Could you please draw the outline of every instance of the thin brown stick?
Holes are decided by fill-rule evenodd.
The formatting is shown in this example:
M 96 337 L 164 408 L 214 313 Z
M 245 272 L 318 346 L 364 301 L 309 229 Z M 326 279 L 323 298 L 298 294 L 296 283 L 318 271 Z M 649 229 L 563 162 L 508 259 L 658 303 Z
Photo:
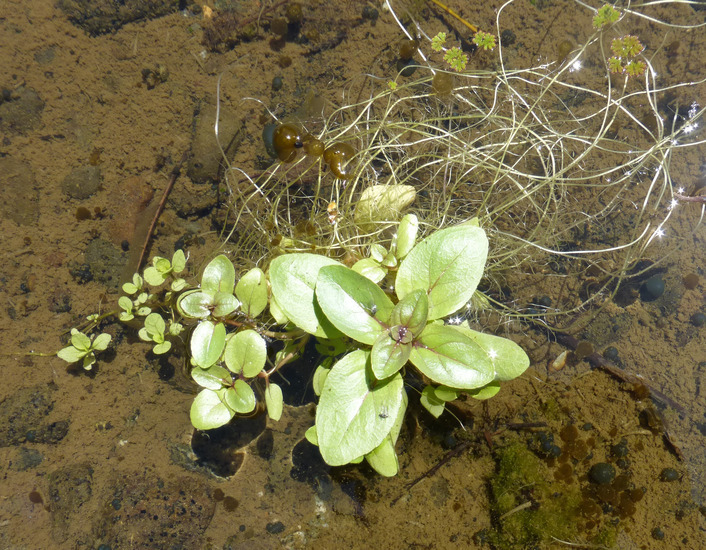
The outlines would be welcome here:
M 181 168 L 188 155 L 188 151 L 185 151 L 182 156 L 178 164 L 172 169 L 171 176 L 161 198 L 148 230 L 146 234 L 144 244 L 143 244 L 135 270 L 139 271 L 145 258 L 150 242 L 158 220 L 165 207 L 168 197 L 177 179 L 181 172 Z

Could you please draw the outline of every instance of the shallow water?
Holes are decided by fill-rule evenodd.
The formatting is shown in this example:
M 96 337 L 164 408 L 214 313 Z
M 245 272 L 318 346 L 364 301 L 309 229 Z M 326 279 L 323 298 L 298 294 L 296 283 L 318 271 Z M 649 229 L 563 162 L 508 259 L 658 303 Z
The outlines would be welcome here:
M 553 372 L 547 366 L 566 348 L 530 326 L 519 339 L 533 361 L 529 371 L 488 402 L 464 402 L 438 422 L 414 407 L 398 445 L 401 474 L 386 480 L 361 467 L 329 470 L 302 436 L 313 420 L 308 396 L 293 391 L 280 423 L 248 419 L 233 429 L 194 438 L 187 413 L 196 388 L 181 372 L 182 358 L 156 359 L 131 331 L 114 324 L 107 328 L 117 345 L 88 376 L 57 359 L 23 354 L 59 350 L 63 335 L 90 313 L 111 308 L 123 269 L 140 245 L 162 190 L 197 132 L 202 163 L 184 166 L 157 227 L 150 253 L 170 256 L 176 244 L 188 248 L 193 269 L 219 245 L 212 214 L 218 200 L 218 186 L 200 182 L 219 165 L 209 142 L 219 74 L 222 108 L 231 111 L 220 132 L 234 135 L 234 164 L 252 171 L 266 155 L 261 139 L 263 106 L 240 98 L 254 97 L 278 114 L 295 111 L 312 88 L 334 106 L 341 103 L 364 73 L 391 79 L 401 34 L 393 19 L 378 6 L 378 19 L 360 17 L 366 2 L 303 2 L 304 23 L 283 42 L 263 28 L 255 39 L 217 53 L 204 50 L 202 14 L 195 9 L 132 22 L 92 37 L 51 3 L 7 1 L 0 8 L 0 85 L 3 89 L 0 159 L 3 259 L 0 275 L 4 383 L 0 393 L 0 548 L 397 548 L 508 547 L 535 547 L 514 532 L 513 517 L 546 534 L 545 548 L 589 543 L 626 548 L 699 548 L 704 535 L 706 406 L 702 394 L 706 373 L 706 327 L 694 324 L 693 315 L 706 310 L 705 236 L 698 204 L 681 204 L 672 217 L 665 237 L 652 248 L 666 291 L 654 301 L 643 300 L 636 285 L 629 300 L 606 306 L 576 337 L 591 341 L 598 351 L 614 345 L 623 371 L 640 376 L 658 395 L 580 361 Z M 505 51 L 512 66 L 554 60 L 561 40 L 580 41 L 590 34 L 590 13 L 573 2 L 515 3 L 502 20 L 517 38 Z M 700 80 L 704 75 L 705 30 L 669 30 L 646 23 L 635 29 L 651 51 L 664 84 Z M 671 165 L 674 180 L 690 190 L 703 180 L 704 147 L 676 153 Z M 528 471 L 516 496 L 517 510 L 500 518 L 492 503 L 511 490 L 507 472 Z M 492 29 L 496 4 L 469 8 L 458 2 L 449 4 L 477 24 Z M 669 7 L 656 12 L 674 23 L 703 23 L 706 11 Z M 597 463 L 610 463 L 618 477 L 599 494 L 590 472 Z M 426 10 L 428 33 L 461 26 L 437 10 Z M 525 298 L 560 292 L 542 283 L 516 276 Z M 676 93 L 682 105 L 704 100 L 706 90 L 702 84 Z M 257 17 L 254 2 L 236 2 L 240 20 Z M 565 498 L 581 504 L 580 514 L 561 516 Z M 549 437 L 563 454 L 556 460 L 543 446 Z M 475 55 L 470 68 L 488 68 L 489 58 Z M 306 374 L 287 378 L 295 389 L 306 384 Z M 274 77 L 282 77 L 282 89 L 273 90 Z M 530 449 L 518 458 L 507 449 Z M 696 285 L 683 279 L 696 273 Z

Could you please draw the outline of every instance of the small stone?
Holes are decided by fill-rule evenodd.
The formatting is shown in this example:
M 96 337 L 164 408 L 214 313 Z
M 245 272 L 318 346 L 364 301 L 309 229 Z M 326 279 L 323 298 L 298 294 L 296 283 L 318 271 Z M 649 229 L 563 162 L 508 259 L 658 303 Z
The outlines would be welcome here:
M 588 475 L 590 480 L 595 483 L 601 485 L 610 483 L 615 477 L 616 473 L 615 468 L 611 464 L 605 463 L 596 463 L 591 468 Z
M 656 527 L 652 529 L 651 533 L 652 537 L 656 540 L 662 540 L 666 537 L 663 531 L 660 527 Z
M 665 284 L 661 275 L 654 275 L 645 281 L 640 288 L 640 296 L 642 300 L 648 302 L 653 301 L 661 297 L 665 289 Z
M 93 195 L 100 187 L 101 179 L 100 168 L 96 166 L 87 165 L 75 169 L 68 175 L 64 179 L 61 186 L 63 192 L 72 198 L 79 199 L 86 199 Z
M 659 477 L 660 481 L 667 482 L 673 482 L 679 480 L 681 476 L 678 471 L 672 468 L 664 468 L 661 472 Z
M 277 534 L 282 533 L 285 529 L 285 527 L 283 523 L 279 521 L 275 522 L 269 523 L 266 526 L 266 528 L 267 532 L 271 534 Z
M 696 327 L 700 327 L 706 324 L 706 314 L 705 314 L 701 312 L 697 312 L 691 316 L 691 323 Z

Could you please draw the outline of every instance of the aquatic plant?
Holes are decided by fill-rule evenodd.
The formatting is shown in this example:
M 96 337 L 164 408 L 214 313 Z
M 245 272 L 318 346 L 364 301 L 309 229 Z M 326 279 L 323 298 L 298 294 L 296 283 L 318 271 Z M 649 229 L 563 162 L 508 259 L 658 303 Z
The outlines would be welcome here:
M 180 251 L 170 260 L 160 258 L 125 286 L 117 312 L 122 320 L 141 325 L 140 336 L 162 354 L 186 332 L 191 376 L 202 389 L 191 408 L 191 422 L 200 430 L 227 424 L 234 416 L 266 410 L 272 419 L 279 419 L 283 404 L 282 392 L 270 377 L 299 356 L 313 337 L 323 358 L 312 381 L 319 398 L 315 426 L 307 434 L 329 464 L 338 465 L 366 460 L 380 473 L 391 476 L 399 469 L 394 449 L 407 405 L 406 375 L 423 380 L 420 403 L 436 417 L 461 393 L 485 400 L 528 367 L 527 357 L 518 346 L 494 333 L 513 329 L 512 320 L 531 316 L 559 318 L 605 300 L 645 255 L 649 245 L 660 239 L 675 207 L 669 164 L 676 148 L 702 144 L 691 135 L 704 110 L 665 122 L 658 108 L 660 96 L 691 83 L 659 88 L 649 60 L 645 59 L 644 86 L 636 91 L 612 88 L 602 41 L 605 24 L 622 24 L 604 9 L 605 20 L 587 40 L 558 63 L 508 69 L 501 42 L 497 47 L 496 70 L 463 70 L 459 56 L 449 69 L 433 65 L 424 57 L 413 78 L 365 77 L 345 92 L 345 103 L 321 120 L 276 120 L 268 139 L 277 161 L 255 178 L 231 165 L 222 184 L 230 198 L 223 224 L 229 255 L 215 253 L 201 275 L 200 285 L 190 285 L 180 275 L 187 257 Z M 520 273 L 529 278 L 560 280 L 587 272 L 595 274 L 591 293 L 563 295 L 555 310 L 536 313 L 506 297 L 506 282 Z M 577 69 L 588 55 L 602 55 L 604 87 L 582 84 Z M 430 50 L 442 51 L 446 37 L 440 33 L 428 41 Z M 643 145 L 620 135 L 625 126 L 645 138 Z M 501 18 L 506 5 L 499 10 L 493 36 L 502 36 Z M 91 319 L 91 328 L 98 327 L 108 314 Z M 488 321 L 495 312 L 502 312 L 500 324 Z M 78 352 L 93 352 L 82 339 Z M 635 57 L 635 43 L 622 44 Z M 448 77 L 444 87 L 438 86 L 440 76 Z M 400 22 L 410 42 L 415 40 Z

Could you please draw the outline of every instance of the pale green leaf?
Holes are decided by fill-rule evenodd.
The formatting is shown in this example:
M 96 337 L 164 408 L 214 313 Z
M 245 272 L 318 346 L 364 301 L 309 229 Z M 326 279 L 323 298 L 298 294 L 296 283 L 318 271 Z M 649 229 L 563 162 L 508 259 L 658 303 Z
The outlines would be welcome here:
M 150 266 L 145 269 L 144 274 L 144 280 L 149 284 L 153 286 L 159 286 L 166 280 L 166 276 L 162 273 L 154 266 Z
M 201 290 L 206 293 L 213 294 L 217 292 L 223 292 L 229 294 L 233 294 L 235 283 L 235 271 L 232 262 L 223 254 L 217 256 L 205 267 L 201 281 Z
M 171 348 L 171 342 L 165 340 L 158 344 L 154 346 L 152 350 L 154 354 L 159 355 L 167 353 Z
M 87 351 L 79 350 L 72 346 L 67 347 L 63 348 L 57 352 L 57 356 L 63 360 L 69 363 L 73 363 L 78 361 L 84 357 L 88 353 Z
M 461 389 L 472 389 L 481 387 L 493 380 L 495 374 L 493 366 L 485 351 L 472 340 L 450 326 L 430 324 L 421 334 L 415 342 L 414 347 L 410 355 L 410 361 L 426 376 L 438 384 Z
M 354 223 L 365 231 L 373 230 L 380 225 L 392 221 L 397 221 L 401 216 L 402 211 L 414 201 L 416 194 L 416 189 L 412 185 L 392 184 L 390 185 L 373 185 L 364 190 L 356 205 L 354 213 Z
M 485 400 L 494 397 L 500 390 L 500 386 L 499 381 L 495 380 L 484 386 L 480 388 L 472 390 L 467 390 L 467 393 L 472 397 L 478 400 Z
M 429 300 L 429 319 L 433 320 L 452 314 L 469 301 L 482 276 L 488 252 L 488 242 L 485 233 L 481 228 L 468 224 L 462 224 L 437 231 L 416 245 L 400 265 L 396 279 L 396 292 L 400 300 L 415 290 L 423 290 L 427 292 Z
M 402 378 L 399 373 L 384 381 L 375 381 L 369 369 L 369 354 L 360 349 L 349 354 L 333 366 L 326 379 L 316 412 L 317 437 L 322 456 L 326 463 L 333 466 L 346 464 L 353 460 L 370 452 L 378 446 L 391 430 L 403 401 L 404 390 Z
M 132 312 L 133 307 L 133 303 L 131 299 L 127 296 L 121 296 L 118 301 L 118 304 L 120 308 L 129 313 Z
M 392 428 L 390 432 L 380 445 L 364 456 L 373 469 L 375 469 L 380 474 L 388 477 L 396 475 L 399 468 L 398 462 L 394 447 L 399 435 L 403 423 L 408 401 L 407 395 L 403 391 L 403 396 L 402 405 L 399 409 Z M 381 410 L 377 414 L 385 416 L 387 410 Z
M 74 328 L 71 328 L 71 342 L 72 346 L 81 351 L 89 351 L 91 348 L 91 341 L 89 337 L 85 334 L 81 332 Z
M 408 294 L 396 304 L 391 314 L 389 323 L 394 326 L 399 325 L 404 327 L 415 337 L 420 334 L 426 326 L 428 314 L 429 304 L 427 296 L 424 290 L 415 290 Z
M 91 344 L 91 348 L 96 351 L 101 351 L 105 350 L 108 346 L 111 340 L 111 335 L 106 333 L 102 333 L 97 335 Z
M 529 366 L 530 362 L 529 358 L 522 348 L 517 344 L 509 339 L 489 334 L 482 333 L 471 329 L 463 325 L 458 325 L 453 327 L 471 339 L 485 351 L 492 364 L 495 371 L 495 380 L 502 381 L 507 381 L 519 377 Z
M 185 317 L 192 318 L 205 318 L 209 316 L 211 312 L 211 308 L 215 306 L 213 295 L 199 291 L 193 291 L 181 295 L 177 303 L 177 308 Z
M 365 258 L 358 261 L 352 266 L 352 270 L 364 276 L 376 284 L 383 280 L 387 273 L 387 269 L 380 266 L 380 264 L 371 258 Z
M 265 341 L 255 330 L 245 330 L 235 334 L 227 343 L 224 357 L 226 365 L 233 373 L 241 374 L 247 378 L 252 378 L 258 375 L 265 365 L 267 353 Z
M 288 254 L 280 256 L 271 261 L 269 270 L 272 293 L 277 305 L 284 315 L 298 327 L 315 336 L 325 338 L 334 338 L 340 334 L 327 320 L 316 303 L 314 296 L 314 291 L 320 269 L 325 266 L 342 265 L 334 260 L 320 255 L 303 253 L 299 254 Z
M 196 397 L 192 404 L 190 414 L 191 423 L 196 429 L 203 430 L 207 430 L 220 427 L 228 423 L 233 418 L 234 413 L 225 403 L 225 388 L 215 391 L 208 389 L 203 389 Z
M 321 268 L 316 288 L 316 298 L 321 309 L 328 319 L 338 330 L 357 341 L 367 344 L 372 345 L 380 334 L 386 330 L 384 322 L 388 320 L 394 306 L 382 289 L 371 281 L 363 276 L 344 266 L 336 265 Z
M 387 378 L 398 372 L 408 361 L 412 347 L 411 344 L 403 344 L 392 339 L 389 334 L 386 332 L 379 336 L 373 345 L 371 352 L 371 367 L 375 377 L 379 380 Z
M 324 386 L 326 378 L 331 369 L 321 365 L 319 365 L 316 369 L 313 376 L 312 383 L 313 389 L 316 395 L 320 396 Z
M 239 414 L 246 414 L 251 412 L 255 409 L 256 403 L 256 399 L 252 389 L 244 380 L 236 380 L 234 383 L 234 387 L 227 389 L 225 393 L 225 401 L 229 407 Z
M 225 326 L 221 323 L 215 324 L 209 321 L 201 321 L 194 330 L 191 336 L 190 345 L 192 359 L 196 365 L 202 368 L 208 368 L 219 360 L 225 346 L 225 337 L 226 333 Z
M 181 272 L 185 269 L 186 263 L 186 258 L 183 250 L 179 249 L 173 255 L 171 263 L 172 268 L 173 272 L 177 274 Z
M 251 318 L 255 318 L 263 312 L 267 306 L 267 283 L 265 274 L 261 269 L 256 267 L 248 271 L 238 282 L 235 288 L 235 293 L 242 305 L 241 306 L 242 311 Z
M 151 313 L 145 318 L 144 327 L 149 335 L 152 337 L 155 335 L 163 335 L 166 328 L 165 322 L 161 315 L 157 313 Z
M 272 420 L 277 421 L 281 418 L 283 407 L 283 397 L 281 388 L 276 383 L 270 383 L 265 390 L 265 399 L 268 415 Z
M 199 367 L 191 369 L 191 377 L 201 386 L 215 391 L 221 389 L 224 385 L 228 385 L 231 380 L 231 373 L 226 369 L 218 365 L 214 365 L 205 370 Z
M 213 297 L 214 307 L 211 313 L 214 317 L 224 317 L 232 313 L 239 307 L 240 303 L 236 297 L 232 293 L 220 292 L 216 292 Z
M 318 438 L 316 428 L 316 426 L 314 425 L 312 426 L 306 430 L 305 434 L 304 434 L 306 439 L 313 445 L 318 446 Z
M 419 222 L 417 216 L 413 214 L 406 214 L 402 219 L 398 227 L 396 241 L 396 257 L 400 260 L 404 259 L 414 247 L 417 235 Z
M 445 406 L 445 402 L 437 397 L 435 394 L 435 387 L 428 385 L 423 390 L 420 398 L 420 402 L 424 408 L 432 414 L 436 419 L 443 413 Z
M 459 394 L 459 390 L 442 385 L 435 388 L 434 391 L 436 398 L 442 401 L 447 402 L 453 401 L 458 398 Z

